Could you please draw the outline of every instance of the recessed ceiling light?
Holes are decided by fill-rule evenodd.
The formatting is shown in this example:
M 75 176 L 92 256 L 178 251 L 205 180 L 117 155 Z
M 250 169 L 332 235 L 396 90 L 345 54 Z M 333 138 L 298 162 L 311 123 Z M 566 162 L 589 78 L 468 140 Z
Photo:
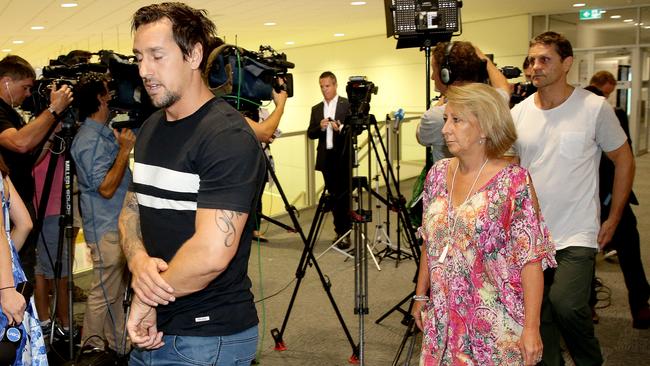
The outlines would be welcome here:
M 622 21 L 624 22 L 633 22 L 633 19 L 626 19 L 624 20 Z
M 641 24 L 639 23 L 634 23 L 634 26 L 638 26 Z
M 43 26 L 33 26 L 32 25 L 31 30 L 42 30 L 46 28 Z
M 2 49 L 2 52 L 11 52 L 12 50 L 8 48 L 4 48 L 6 49 Z
M 293 41 L 288 41 L 284 43 L 287 45 L 292 45 L 296 43 Z
M 575 3 L 574 2 L 573 7 L 583 7 L 587 4 L 583 3 Z
M 650 29 L 650 26 L 645 26 L 642 28 L 646 29 Z
M 600 13 L 603 14 L 607 12 L 606 10 L 600 10 Z
M 11 42 L 14 44 L 22 44 L 25 42 L 22 40 L 15 40 Z
M 69 3 L 63 3 L 62 2 L 61 7 L 66 8 L 70 8 L 78 6 L 78 4 L 76 3 L 72 3 L 73 2 Z
M 354 1 L 349 4 L 353 6 L 366 5 L 366 2 L 364 1 Z
M 617 19 L 621 18 L 621 15 L 613 15 L 609 17 L 612 19 Z
M 275 22 L 266 22 L 264 23 L 263 24 L 263 25 L 268 26 L 274 26 L 278 24 Z
M 342 37 L 346 35 L 343 33 L 336 33 L 335 32 L 334 37 Z

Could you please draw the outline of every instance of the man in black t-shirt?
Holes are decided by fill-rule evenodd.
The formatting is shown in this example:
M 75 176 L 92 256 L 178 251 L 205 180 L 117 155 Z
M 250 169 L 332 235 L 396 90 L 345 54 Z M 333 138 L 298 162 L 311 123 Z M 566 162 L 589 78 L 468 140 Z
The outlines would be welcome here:
M 214 98 L 201 76 L 206 58 L 204 47 L 216 29 L 205 13 L 180 3 L 164 3 L 142 7 L 133 17 L 134 51 L 146 89 L 158 111 L 143 124 L 136 143 L 132 186 L 126 196 L 119 222 L 122 246 L 132 274 L 133 298 L 127 328 L 132 341 L 138 348 L 131 353 L 130 364 L 195 364 L 244 365 L 254 360 L 257 340 L 257 317 L 247 271 L 253 225 L 253 211 L 262 186 L 265 168 L 262 152 L 253 132 L 240 114 L 223 100 Z
M 0 60 L 0 152 L 9 169 L 11 179 L 19 195 L 27 207 L 33 222 L 35 218 L 33 202 L 35 185 L 32 175 L 32 169 L 47 136 L 52 131 L 53 127 L 59 116 L 72 102 L 72 91 L 65 85 L 59 88 L 52 88 L 49 107 L 28 124 L 23 119 L 14 109 L 22 104 L 25 99 L 31 95 L 31 90 L 36 76 L 33 68 L 27 61 L 17 55 L 10 55 Z M 31 233 L 20 252 L 22 265 L 28 279 L 33 283 L 34 275 L 36 237 Z

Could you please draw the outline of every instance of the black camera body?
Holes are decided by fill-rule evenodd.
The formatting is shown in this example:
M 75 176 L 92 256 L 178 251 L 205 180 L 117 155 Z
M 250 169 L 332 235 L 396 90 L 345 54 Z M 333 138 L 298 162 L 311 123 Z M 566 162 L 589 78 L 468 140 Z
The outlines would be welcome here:
M 377 94 L 379 88 L 372 82 L 367 80 L 366 76 L 351 76 L 346 86 L 347 97 L 350 104 L 349 117 L 348 123 L 353 126 L 356 125 L 367 125 L 369 122 L 368 116 L 369 118 L 370 103 L 372 94 Z
M 119 113 L 125 113 L 129 114 L 129 120 L 121 123 L 126 127 L 132 128 L 139 127 L 149 115 L 155 111 L 139 75 L 138 67 L 134 60 L 133 56 L 124 56 L 108 50 L 103 50 L 91 55 L 99 56 L 99 62 L 95 63 L 85 62 L 73 64 L 68 64 L 61 62 L 66 56 L 60 56 L 55 60 L 50 60 L 50 65 L 44 67 L 42 77 L 35 81 L 31 98 L 26 98 L 22 105 L 22 109 L 35 115 L 39 114 L 51 104 L 50 93 L 53 87 L 57 88 L 67 84 L 74 92 L 83 77 L 91 73 L 106 74 L 109 78 L 109 92 L 113 95 L 108 106 L 113 111 Z M 62 115 L 62 124 L 64 129 L 69 128 L 74 129 L 78 119 L 78 99 L 74 99 L 73 103 Z
M 296 66 L 287 60 L 286 54 L 277 52 L 269 46 L 260 46 L 259 52 L 254 52 L 223 43 L 213 49 L 206 64 L 206 68 L 203 72 L 210 88 L 216 96 L 224 97 L 240 111 L 250 109 L 251 105 L 255 110 L 260 101 L 273 99 L 273 90 L 279 92 L 284 89 L 289 97 L 293 96 L 293 77 L 288 71 Z M 279 79 L 283 79 L 284 85 L 280 84 Z

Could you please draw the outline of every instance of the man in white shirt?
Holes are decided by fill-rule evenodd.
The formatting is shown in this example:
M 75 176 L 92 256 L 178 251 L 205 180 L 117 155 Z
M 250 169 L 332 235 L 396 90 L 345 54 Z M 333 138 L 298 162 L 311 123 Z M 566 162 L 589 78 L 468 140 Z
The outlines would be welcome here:
M 602 361 L 599 343 L 595 336 L 588 303 L 595 256 L 598 250 L 611 240 L 630 192 L 634 174 L 634 160 L 624 132 L 621 128 L 611 107 L 604 99 L 567 83 L 567 74 L 573 62 L 573 54 L 570 42 L 563 36 L 554 32 L 545 32 L 531 41 L 528 54 L 532 69 L 532 81 L 538 91 L 512 109 L 512 113 L 517 129 L 518 139 L 515 145 L 521 164 L 530 171 L 539 199 L 541 209 L 556 244 L 558 268 L 545 272 L 545 294 L 542 306 L 541 331 L 544 347 L 544 365 L 563 365 L 559 344 L 561 334 L 576 365 L 601 365 Z M 607 219 L 601 225 L 599 216 L 598 167 L 601 150 L 613 161 L 616 171 L 611 210 Z
M 331 71 L 324 71 L 319 78 L 319 83 L 324 100 L 312 107 L 310 121 L 308 129 L 308 137 L 312 139 L 318 139 L 316 164 L 315 169 L 322 172 L 326 189 L 331 196 L 335 230 L 338 238 L 346 234 L 351 229 L 350 212 L 350 200 L 349 183 L 351 172 L 349 152 L 350 152 L 345 131 L 343 127 L 350 108 L 348 100 L 337 95 L 337 82 L 336 77 Z M 348 249 L 350 245 L 349 237 L 345 237 L 337 246 L 341 249 Z

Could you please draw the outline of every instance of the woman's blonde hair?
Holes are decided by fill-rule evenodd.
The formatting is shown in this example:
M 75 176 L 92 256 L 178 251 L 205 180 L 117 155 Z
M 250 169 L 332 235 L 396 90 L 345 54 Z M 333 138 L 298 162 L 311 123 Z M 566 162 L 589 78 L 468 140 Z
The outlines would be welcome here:
M 516 140 L 517 136 L 516 131 L 509 107 L 503 95 L 499 94 L 494 88 L 488 85 L 480 83 L 472 83 L 461 86 L 450 86 L 446 94 L 448 104 L 461 115 L 466 115 L 470 113 L 478 120 L 480 129 L 486 135 L 486 150 L 488 157 L 493 158 L 502 156 L 513 144 Z

